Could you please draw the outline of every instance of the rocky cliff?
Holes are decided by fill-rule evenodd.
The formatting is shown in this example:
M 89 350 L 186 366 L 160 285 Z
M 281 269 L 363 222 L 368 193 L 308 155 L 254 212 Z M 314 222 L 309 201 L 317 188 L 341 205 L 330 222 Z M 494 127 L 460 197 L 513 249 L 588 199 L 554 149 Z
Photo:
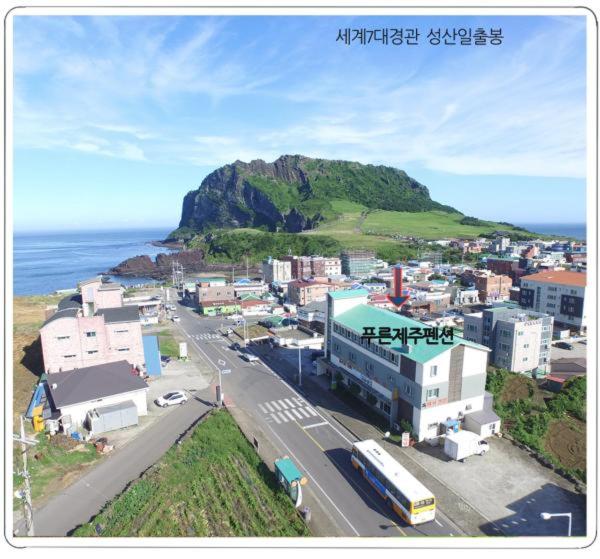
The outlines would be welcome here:
M 179 228 L 169 236 L 174 239 L 193 233 L 218 228 L 243 227 L 262 227 L 272 231 L 296 232 L 314 228 L 320 223 L 337 217 L 330 200 L 346 200 L 358 203 L 370 208 L 415 212 L 435 209 L 451 212 L 456 210 L 431 200 L 427 187 L 410 178 L 405 172 L 391 167 L 366 165 L 354 162 L 314 159 L 298 155 L 284 155 L 272 163 L 256 160 L 246 163 L 239 161 L 219 168 L 205 178 L 199 188 L 188 193 L 184 198 Z

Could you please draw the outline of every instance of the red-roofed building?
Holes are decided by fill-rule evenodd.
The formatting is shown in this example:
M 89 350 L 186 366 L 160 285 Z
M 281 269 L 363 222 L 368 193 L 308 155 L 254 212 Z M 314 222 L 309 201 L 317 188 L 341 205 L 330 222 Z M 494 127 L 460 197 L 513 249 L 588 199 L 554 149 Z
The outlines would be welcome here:
M 555 328 L 563 328 L 582 332 L 586 330 L 586 312 L 585 297 L 587 276 L 584 272 L 556 271 L 546 271 L 522 277 L 519 304 L 524 308 L 547 313 L 555 317 Z

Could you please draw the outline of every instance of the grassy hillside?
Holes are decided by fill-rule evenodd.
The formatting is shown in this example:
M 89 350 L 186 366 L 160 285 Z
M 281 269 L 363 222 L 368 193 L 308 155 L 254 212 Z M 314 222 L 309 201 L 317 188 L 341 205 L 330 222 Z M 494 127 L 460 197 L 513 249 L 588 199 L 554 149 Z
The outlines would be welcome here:
M 368 214 L 361 226 L 361 232 L 368 234 L 384 235 L 388 236 L 393 235 L 413 236 L 429 240 L 433 240 L 448 237 L 455 237 L 467 239 L 472 239 L 481 236 L 488 236 L 493 232 L 498 230 L 507 231 L 514 235 L 522 235 L 524 230 L 496 222 L 467 218 L 459 213 L 450 213 L 439 211 L 431 211 L 418 213 L 375 210 Z M 468 223 L 478 223 L 472 226 Z
M 241 536 L 262 537 L 309 536 L 308 530 L 295 510 L 290 499 L 280 488 L 273 474 L 268 469 L 245 438 L 227 411 L 221 410 L 214 413 L 197 427 L 189 439 L 171 448 L 163 458 L 119 496 L 107 505 L 102 512 L 75 532 L 74 536 L 137 537 L 222 537 Z

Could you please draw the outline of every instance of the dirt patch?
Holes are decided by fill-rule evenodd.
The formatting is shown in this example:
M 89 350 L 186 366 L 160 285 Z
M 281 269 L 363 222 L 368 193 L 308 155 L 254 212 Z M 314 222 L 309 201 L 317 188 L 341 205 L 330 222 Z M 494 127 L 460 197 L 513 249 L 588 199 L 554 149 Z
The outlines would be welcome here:
M 500 400 L 504 403 L 516 400 L 525 400 L 532 396 L 534 391 L 534 384 L 529 378 L 522 376 L 512 376 L 507 380 L 502 392 Z
M 560 420 L 552 422 L 549 427 L 544 442 L 545 449 L 557 458 L 565 467 L 569 468 L 586 470 L 586 432 L 585 423 L 575 419 L 571 418 L 567 420 Z

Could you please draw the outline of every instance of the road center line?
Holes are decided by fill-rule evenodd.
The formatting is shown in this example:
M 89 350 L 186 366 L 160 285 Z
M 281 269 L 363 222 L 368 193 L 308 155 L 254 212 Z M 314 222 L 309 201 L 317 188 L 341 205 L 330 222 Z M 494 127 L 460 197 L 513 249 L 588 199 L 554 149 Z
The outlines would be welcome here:
M 287 450 L 294 459 L 306 473 L 317 487 L 327 499 L 352 530 L 356 536 L 360 536 L 360 534 L 325 491 L 322 488 L 318 483 L 314 477 L 309 471 L 302 463 L 294 454 L 291 450 L 283 441 L 272 428 L 271 426 L 267 424 L 267 427 L 271 430 L 274 435 Z

